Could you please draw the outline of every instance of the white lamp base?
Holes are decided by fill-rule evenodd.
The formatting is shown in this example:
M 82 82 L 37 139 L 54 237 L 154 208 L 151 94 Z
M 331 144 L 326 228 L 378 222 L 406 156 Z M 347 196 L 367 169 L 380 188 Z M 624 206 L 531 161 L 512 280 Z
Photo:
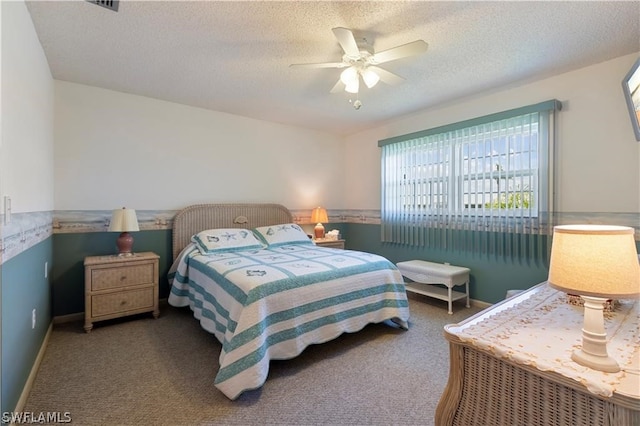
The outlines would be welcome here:
M 603 357 L 594 355 L 587 353 L 582 350 L 575 350 L 572 355 L 572 360 L 579 364 L 590 368 L 595 370 L 612 373 L 619 372 L 620 368 L 618 364 L 614 359 L 609 356 Z
M 572 359 L 579 364 L 599 371 L 610 372 L 616 372 L 620 371 L 620 367 L 616 361 L 608 355 L 606 345 L 607 341 L 603 315 L 604 303 L 609 299 L 600 297 L 584 296 L 580 295 L 584 300 L 584 316 L 582 348 L 573 352 Z

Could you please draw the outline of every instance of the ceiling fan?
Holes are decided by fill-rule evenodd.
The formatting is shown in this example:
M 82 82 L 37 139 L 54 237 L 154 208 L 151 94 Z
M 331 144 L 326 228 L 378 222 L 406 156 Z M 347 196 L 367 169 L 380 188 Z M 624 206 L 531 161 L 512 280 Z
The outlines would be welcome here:
M 360 90 L 360 77 L 368 88 L 372 88 L 380 81 L 390 85 L 395 85 L 403 82 L 405 78 L 377 66 L 380 64 L 424 53 L 429 45 L 423 40 L 418 40 L 379 52 L 375 53 L 365 39 L 358 43 L 351 30 L 346 28 L 338 27 L 332 30 L 344 52 L 341 62 L 314 63 L 302 64 L 292 64 L 291 67 L 317 68 L 347 68 L 340 74 L 340 78 L 330 92 L 335 93 L 343 89 L 347 92 L 356 94 Z

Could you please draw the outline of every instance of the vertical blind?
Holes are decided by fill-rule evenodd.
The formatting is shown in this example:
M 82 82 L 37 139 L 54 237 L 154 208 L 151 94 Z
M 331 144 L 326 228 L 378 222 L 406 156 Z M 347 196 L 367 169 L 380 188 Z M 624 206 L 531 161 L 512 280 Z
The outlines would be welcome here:
M 488 231 L 525 234 L 546 232 L 546 220 L 552 208 L 553 130 L 554 111 L 561 109 L 561 104 L 555 100 L 381 141 L 379 145 L 382 149 L 382 204 L 381 209 L 382 241 L 418 246 L 436 243 L 440 245 L 469 244 L 448 231 Z

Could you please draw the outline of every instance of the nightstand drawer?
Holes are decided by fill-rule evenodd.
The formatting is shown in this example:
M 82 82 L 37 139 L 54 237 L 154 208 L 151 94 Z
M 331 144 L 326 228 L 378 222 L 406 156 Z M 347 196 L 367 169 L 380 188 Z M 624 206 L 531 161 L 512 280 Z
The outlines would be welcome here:
M 116 268 L 97 268 L 92 270 L 91 275 L 91 290 L 96 291 L 135 285 L 153 283 L 154 281 L 154 269 L 155 265 L 152 263 L 122 267 Z
M 91 312 L 93 317 L 97 317 L 122 312 L 145 308 L 153 308 L 154 304 L 154 289 L 151 285 L 149 288 L 113 293 L 95 295 L 91 296 Z

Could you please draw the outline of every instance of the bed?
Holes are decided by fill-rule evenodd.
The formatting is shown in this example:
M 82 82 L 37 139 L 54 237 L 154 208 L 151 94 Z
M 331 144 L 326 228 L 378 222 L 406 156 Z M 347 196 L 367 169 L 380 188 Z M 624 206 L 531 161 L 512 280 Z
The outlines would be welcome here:
M 384 322 L 408 330 L 409 309 L 402 276 L 394 265 L 383 257 L 369 253 L 316 246 L 294 222 L 290 211 L 279 204 L 202 204 L 187 207 L 176 214 L 173 225 L 173 264 L 169 272 L 170 292 L 168 303 L 176 307 L 190 307 L 203 329 L 215 335 L 222 345 L 215 386 L 233 401 L 245 391 L 261 387 L 267 378 L 270 360 L 294 358 L 310 345 L 322 343 L 334 339 L 343 333 L 359 331 L 368 324 Z

